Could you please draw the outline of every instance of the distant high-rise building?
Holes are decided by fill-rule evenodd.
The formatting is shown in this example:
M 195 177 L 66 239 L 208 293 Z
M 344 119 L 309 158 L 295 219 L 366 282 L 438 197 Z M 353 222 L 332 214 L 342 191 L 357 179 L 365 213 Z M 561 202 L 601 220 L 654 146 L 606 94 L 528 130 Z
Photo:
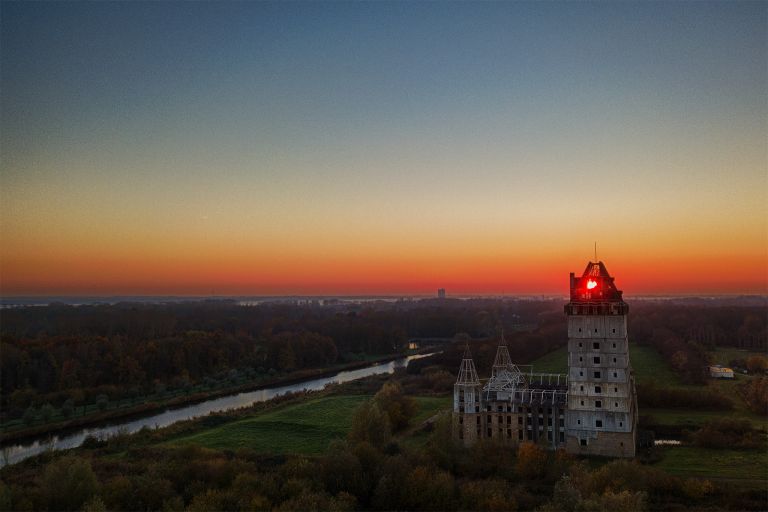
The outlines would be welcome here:
M 446 292 L 444 288 L 440 288 L 439 290 L 438 288 L 438 298 L 441 299 L 445 299 L 446 297 Z

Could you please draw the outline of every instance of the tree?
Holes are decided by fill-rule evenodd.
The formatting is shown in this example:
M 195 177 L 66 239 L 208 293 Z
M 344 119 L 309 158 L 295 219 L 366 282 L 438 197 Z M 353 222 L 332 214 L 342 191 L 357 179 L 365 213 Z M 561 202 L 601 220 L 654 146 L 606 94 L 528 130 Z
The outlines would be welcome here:
M 753 355 L 748 357 L 746 361 L 746 366 L 750 373 L 762 373 L 768 370 L 768 360 L 765 356 L 759 355 Z
M 381 448 L 388 442 L 391 437 L 391 429 L 388 417 L 379 407 L 374 401 L 367 401 L 357 408 L 353 416 L 350 430 L 348 434 L 348 439 L 354 443 L 365 441 L 376 447 Z
M 62 415 L 66 418 L 68 418 L 72 416 L 74 412 L 74 403 L 72 399 L 70 398 L 65 401 L 62 406 L 61 411 Z
M 23 422 L 27 425 L 31 425 L 36 421 L 37 417 L 37 411 L 34 406 L 29 406 L 25 411 L 22 417 Z
M 41 407 L 40 411 L 41 417 L 44 423 L 49 423 L 52 418 L 55 412 L 54 408 L 51 404 L 47 403 Z
M 96 402 L 97 408 L 102 411 L 106 409 L 108 407 L 109 401 L 109 400 L 107 396 L 108 395 L 102 394 L 97 397 Z
M 416 411 L 417 405 L 414 399 L 404 394 L 401 385 L 395 381 L 387 381 L 374 397 L 374 401 L 382 411 L 386 413 L 393 431 L 399 431 L 406 427 Z
M 543 448 L 536 444 L 529 442 L 525 442 L 519 446 L 517 455 L 516 472 L 522 478 L 537 478 L 545 475 L 547 460 L 547 455 Z
M 39 483 L 49 510 L 79 510 L 84 504 L 98 492 L 98 483 L 89 461 L 75 456 L 64 456 L 48 464 L 41 475 Z

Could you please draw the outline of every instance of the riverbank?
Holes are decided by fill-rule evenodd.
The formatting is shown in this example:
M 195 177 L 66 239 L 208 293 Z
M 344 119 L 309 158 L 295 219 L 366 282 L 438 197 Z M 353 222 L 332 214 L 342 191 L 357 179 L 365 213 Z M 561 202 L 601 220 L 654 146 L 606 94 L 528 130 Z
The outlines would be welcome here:
M 113 423 L 113 422 L 140 418 L 161 412 L 195 404 L 222 397 L 280 386 L 285 386 L 332 375 L 340 372 L 357 370 L 409 356 L 427 353 L 436 349 L 432 346 L 400 353 L 384 355 L 363 361 L 358 361 L 322 368 L 297 371 L 286 376 L 225 387 L 209 391 L 174 397 L 168 400 L 147 402 L 128 407 L 98 412 L 65 421 L 24 428 L 0 433 L 0 444 L 29 442 L 48 436 L 63 434 L 79 429 Z

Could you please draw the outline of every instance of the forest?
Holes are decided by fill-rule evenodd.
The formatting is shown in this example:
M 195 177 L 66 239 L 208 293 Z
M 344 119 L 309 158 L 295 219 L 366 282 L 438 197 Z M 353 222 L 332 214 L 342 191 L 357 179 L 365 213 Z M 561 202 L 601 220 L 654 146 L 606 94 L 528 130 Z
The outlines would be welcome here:
M 272 304 L 245 307 L 225 300 L 162 305 L 132 303 L 86 306 L 57 305 L 1 310 L 0 315 L 0 403 L 3 421 L 26 416 L 29 423 L 52 416 L 57 410 L 66 416 L 80 406 L 124 400 L 141 402 L 142 397 L 172 390 L 189 391 L 195 386 L 219 387 L 254 380 L 287 376 L 300 369 L 322 368 L 379 355 L 402 353 L 411 338 L 453 338 L 460 335 L 473 340 L 496 340 L 502 327 L 517 363 L 524 364 L 566 343 L 565 322 L 561 300 L 474 300 L 431 300 L 324 307 Z M 630 341 L 653 346 L 688 383 L 702 383 L 707 377 L 703 369 L 708 363 L 707 350 L 720 346 L 766 350 L 766 321 L 763 308 L 726 305 L 672 304 L 654 301 L 635 301 L 629 316 Z M 474 344 L 480 373 L 488 373 L 496 342 Z M 441 360 L 453 372 L 451 356 L 447 350 Z

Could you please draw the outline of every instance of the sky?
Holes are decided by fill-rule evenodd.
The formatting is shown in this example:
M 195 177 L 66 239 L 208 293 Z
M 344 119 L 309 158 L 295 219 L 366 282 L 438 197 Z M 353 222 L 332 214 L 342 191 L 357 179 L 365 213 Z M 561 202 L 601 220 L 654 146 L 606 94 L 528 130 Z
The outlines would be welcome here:
M 441 286 L 451 294 L 567 294 L 569 272 L 580 273 L 596 251 L 627 295 L 768 293 L 768 4 L 761 2 L 472 2 L 4 2 L 0 2 L 0 295 L 114 295 L 433 294 Z

